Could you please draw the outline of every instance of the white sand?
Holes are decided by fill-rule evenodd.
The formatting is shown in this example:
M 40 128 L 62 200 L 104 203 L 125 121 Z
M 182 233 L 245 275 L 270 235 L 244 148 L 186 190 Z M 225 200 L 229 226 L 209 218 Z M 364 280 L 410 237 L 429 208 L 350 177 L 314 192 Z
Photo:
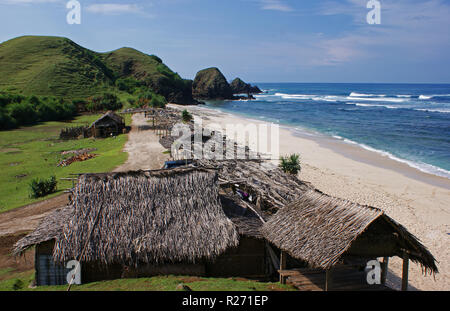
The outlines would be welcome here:
M 310 182 L 318 189 L 330 195 L 347 199 L 361 204 L 365 204 L 377 207 L 383 210 L 391 217 L 403 225 L 412 233 L 418 237 L 437 259 L 440 273 L 436 274 L 435 280 L 432 276 L 423 276 L 419 265 L 411 263 L 409 272 L 410 290 L 450 290 L 450 254 L 449 250 L 450 234 L 450 180 L 421 172 L 404 164 L 367 150 L 329 138 L 304 135 L 294 135 L 293 131 L 286 128 L 280 130 L 280 154 L 300 153 L 302 162 L 302 170 L 299 176 L 302 180 Z M 191 107 L 179 107 L 170 104 L 172 108 L 187 109 L 192 113 L 203 117 L 204 123 L 212 122 L 220 124 L 244 124 L 249 122 L 264 123 L 260 121 L 251 120 L 205 108 L 204 106 Z M 395 288 L 400 288 L 401 276 L 401 260 L 396 257 L 390 260 L 389 264 L 390 272 L 388 276 L 388 284 Z

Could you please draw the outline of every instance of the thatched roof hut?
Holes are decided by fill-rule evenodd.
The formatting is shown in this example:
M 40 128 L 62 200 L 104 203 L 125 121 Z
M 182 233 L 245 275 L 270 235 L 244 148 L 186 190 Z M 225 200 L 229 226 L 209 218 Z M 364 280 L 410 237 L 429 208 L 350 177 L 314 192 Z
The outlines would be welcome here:
M 99 262 L 105 264 L 137 265 L 141 263 L 190 262 L 213 259 L 229 248 L 239 245 L 239 235 L 235 225 L 225 215 L 220 204 L 218 193 L 217 176 L 214 171 L 187 168 L 167 171 L 137 172 L 81 175 L 73 193 L 73 201 L 71 207 L 62 210 L 64 217 L 58 217 L 56 212 L 32 234 L 21 240 L 16 246 L 15 253 L 20 253 L 30 246 L 55 237 L 56 242 L 53 255 L 56 261 L 63 262 L 76 258 L 83 262 Z M 62 230 L 60 226 L 63 221 L 67 221 Z
M 122 125 L 124 124 L 124 120 L 123 118 L 112 111 L 108 111 L 98 119 L 91 124 L 91 127 L 97 127 L 100 125 L 104 125 L 102 126 L 109 124 L 109 125 L 114 124 Z
M 112 135 L 117 135 L 122 134 L 126 129 L 125 119 L 111 111 L 109 111 L 92 123 L 88 130 L 92 136 L 97 137 L 108 137 Z
M 262 230 L 264 237 L 291 256 L 305 261 L 313 268 L 329 269 L 337 264 L 344 256 L 352 256 L 366 258 L 386 257 L 397 256 L 402 257 L 404 252 L 409 253 L 409 259 L 422 265 L 424 272 L 438 272 L 435 259 L 429 251 L 421 244 L 417 238 L 379 209 L 372 207 L 364 206 L 345 200 L 331 197 L 316 190 L 307 192 L 298 200 L 281 209 L 263 226 Z

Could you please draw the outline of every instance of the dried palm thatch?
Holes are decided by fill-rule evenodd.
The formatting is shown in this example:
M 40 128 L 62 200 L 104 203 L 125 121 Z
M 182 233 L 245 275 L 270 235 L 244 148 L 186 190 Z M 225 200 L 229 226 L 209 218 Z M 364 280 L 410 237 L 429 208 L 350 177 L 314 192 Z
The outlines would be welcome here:
M 240 184 L 244 186 L 246 190 L 259 200 L 259 209 L 269 214 L 275 213 L 279 209 L 301 197 L 305 191 L 312 189 L 309 184 L 301 181 L 295 176 L 285 173 L 273 164 L 267 162 L 255 160 L 253 161 L 249 160 L 245 161 L 235 160 L 218 161 L 208 160 L 197 160 L 197 166 L 205 168 L 213 168 L 217 170 L 219 175 L 219 180 L 221 185 L 232 184 Z
M 235 224 L 240 235 L 259 239 L 263 239 L 260 229 L 262 226 L 264 221 L 256 211 L 255 209 L 251 207 L 249 203 L 245 202 L 238 196 L 232 193 L 224 193 L 222 188 L 219 193 L 220 193 L 220 199 L 223 210 L 227 217 Z
M 379 218 L 388 223 L 393 236 L 397 238 L 395 244 L 398 249 L 396 255 L 401 256 L 404 250 L 408 251 L 411 260 L 420 263 L 426 272 L 438 272 L 433 256 L 417 239 L 403 227 L 390 218 L 377 208 L 359 205 L 346 200 L 331 197 L 316 190 L 312 190 L 306 193 L 298 200 L 284 207 L 265 224 L 261 230 L 266 239 L 295 258 L 306 261 L 312 268 L 328 269 L 337 264 L 341 258 L 356 240 L 365 232 L 371 230 L 371 225 Z
M 189 168 L 166 171 L 137 172 L 81 175 L 73 194 L 72 213 L 59 238 L 56 233 L 47 237 L 56 239 L 53 257 L 56 261 L 63 262 L 74 258 L 84 262 L 99 262 L 107 265 L 115 263 L 127 265 L 137 265 L 141 263 L 197 262 L 204 259 L 211 260 L 229 248 L 237 246 L 239 242 L 239 236 L 235 226 L 224 214 L 219 201 L 216 172 Z M 21 242 L 17 247 L 18 251 L 25 249 L 27 244 L 41 241 L 29 239 Z M 36 232 L 37 237 L 43 232 Z
M 62 229 L 64 226 L 70 219 L 73 214 L 73 209 L 70 205 L 56 210 L 51 213 L 41 221 L 37 227 L 33 232 L 21 239 L 14 245 L 13 254 L 15 255 L 19 255 L 26 251 L 29 248 L 34 245 L 53 240 L 58 239 L 62 233 Z

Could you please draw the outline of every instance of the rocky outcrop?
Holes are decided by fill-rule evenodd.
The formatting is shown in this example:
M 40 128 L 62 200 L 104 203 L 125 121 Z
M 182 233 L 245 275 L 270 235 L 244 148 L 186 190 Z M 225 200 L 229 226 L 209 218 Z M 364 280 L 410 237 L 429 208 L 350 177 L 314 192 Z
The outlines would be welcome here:
M 192 87 L 192 94 L 194 98 L 199 99 L 233 99 L 233 92 L 229 84 L 224 76 L 218 68 L 208 68 L 198 72 L 193 82 Z
M 252 86 L 251 84 L 247 83 L 246 83 L 239 78 L 235 78 L 232 82 L 230 86 L 232 90 L 233 94 L 258 94 L 263 92 L 256 86 Z

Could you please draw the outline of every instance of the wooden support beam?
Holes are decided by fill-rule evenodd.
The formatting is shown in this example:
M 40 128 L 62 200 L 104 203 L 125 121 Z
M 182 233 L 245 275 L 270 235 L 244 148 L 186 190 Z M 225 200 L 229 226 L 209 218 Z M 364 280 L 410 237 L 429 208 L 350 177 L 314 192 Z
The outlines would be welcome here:
M 329 270 L 326 270 L 326 276 L 325 287 L 325 291 L 330 291 L 332 286 L 332 273 L 331 269 L 327 269 Z
M 403 260 L 402 279 L 402 286 L 401 290 L 403 291 L 407 291 L 408 289 L 408 279 L 409 261 L 409 254 L 405 251 L 403 254 Z
M 381 280 L 381 284 L 385 285 L 387 276 L 388 268 L 389 257 L 385 257 L 384 256 L 382 265 Z
M 286 270 L 286 260 L 287 254 L 283 251 L 281 251 L 280 258 L 280 269 L 281 271 Z M 286 277 L 281 274 L 280 275 L 280 283 L 282 284 L 286 284 Z

